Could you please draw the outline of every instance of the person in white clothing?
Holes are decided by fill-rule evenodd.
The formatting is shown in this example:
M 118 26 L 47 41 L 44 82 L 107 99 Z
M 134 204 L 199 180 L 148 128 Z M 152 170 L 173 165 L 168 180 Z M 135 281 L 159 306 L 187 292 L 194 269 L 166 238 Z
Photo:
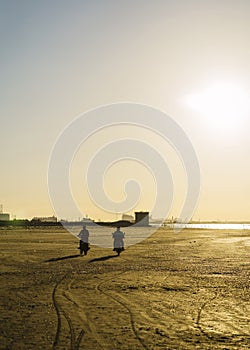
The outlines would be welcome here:
M 121 231 L 120 232 L 120 227 L 117 227 L 116 231 L 112 233 L 112 236 L 114 240 L 114 250 L 113 248 L 114 252 L 116 249 L 120 249 L 124 250 L 124 243 L 125 233 Z

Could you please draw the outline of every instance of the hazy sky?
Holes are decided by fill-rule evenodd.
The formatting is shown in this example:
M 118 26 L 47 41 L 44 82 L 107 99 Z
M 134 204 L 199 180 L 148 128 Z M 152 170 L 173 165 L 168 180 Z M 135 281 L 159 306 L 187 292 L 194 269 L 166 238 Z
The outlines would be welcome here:
M 77 115 L 101 105 L 123 101 L 140 103 L 160 109 L 170 116 L 183 128 L 193 145 L 200 163 L 201 177 L 201 193 L 194 219 L 250 220 L 250 164 L 249 160 L 250 144 L 250 0 L 194 0 L 136 1 L 30 0 L 0 0 L 1 73 L 0 86 L 1 125 L 0 134 L 1 145 L 0 200 L 6 211 L 19 218 L 53 214 L 47 187 L 47 171 L 50 152 L 59 134 Z M 89 201 L 84 202 L 79 188 L 84 167 L 78 165 L 83 163 L 79 157 L 79 164 L 73 164 L 72 186 L 84 215 L 103 219 L 107 217 Z M 127 164 L 128 176 L 142 176 L 142 198 L 136 209 L 148 209 L 152 202 L 154 187 L 152 176 L 134 164 Z M 172 169 L 177 188 L 175 201 L 171 215 L 178 216 L 185 191 L 180 166 L 176 164 Z M 122 167 L 117 164 L 113 177 L 107 181 L 107 190 L 115 200 L 119 200 L 119 188 L 122 184 L 116 174 L 124 173 Z M 100 136 L 96 142 L 88 141 L 83 151 L 90 157 L 100 146 Z M 155 142 L 164 153 L 164 145 L 160 146 L 161 141 L 152 141 L 155 136 L 147 135 L 149 142 Z M 127 130 L 130 134 L 141 138 L 140 130 Z M 120 130 L 123 138 L 125 130 Z M 81 172 L 81 176 L 77 175 L 77 169 Z

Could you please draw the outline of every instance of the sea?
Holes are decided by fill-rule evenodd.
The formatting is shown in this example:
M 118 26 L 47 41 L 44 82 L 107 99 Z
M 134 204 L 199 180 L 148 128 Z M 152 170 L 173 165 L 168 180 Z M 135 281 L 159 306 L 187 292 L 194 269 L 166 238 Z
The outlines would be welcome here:
M 184 229 L 200 229 L 223 230 L 250 230 L 250 224 L 236 223 L 176 223 L 174 224 L 164 224 L 164 227 L 167 228 L 172 229 L 174 233 L 178 234 Z M 151 236 L 158 228 L 163 227 L 161 224 L 152 224 L 147 227 L 138 227 L 132 226 L 121 228 L 121 229 L 125 234 L 125 245 L 128 246 L 136 244 L 143 241 L 147 238 Z M 112 234 L 116 228 L 96 225 L 92 225 L 87 227 L 90 234 L 90 243 L 97 246 L 105 248 L 111 248 L 113 245 L 113 241 Z M 79 225 L 77 226 L 72 225 L 66 227 L 68 231 L 72 233 L 76 238 L 79 233 L 80 229 Z
M 164 224 L 164 228 L 165 227 L 180 229 L 188 228 L 197 229 L 206 229 L 225 230 L 250 230 L 250 224 L 248 223 L 184 223 L 177 223 L 173 224 L 169 223 L 171 224 Z

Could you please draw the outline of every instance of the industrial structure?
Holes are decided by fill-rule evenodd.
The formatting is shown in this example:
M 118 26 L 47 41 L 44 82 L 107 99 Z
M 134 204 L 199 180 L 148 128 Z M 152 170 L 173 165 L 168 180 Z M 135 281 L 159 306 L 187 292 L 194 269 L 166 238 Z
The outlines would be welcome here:
M 134 219 L 133 215 L 123 214 L 122 216 L 122 220 L 124 220 L 132 222 L 134 221 Z
M 57 217 L 53 216 L 49 217 L 35 217 L 30 221 L 35 222 L 51 223 L 53 223 L 51 222 L 56 223 L 57 221 Z
M 9 221 L 10 219 L 10 214 L 8 213 L 4 213 L 3 210 L 3 206 L 4 205 L 0 204 L 0 221 Z
M 144 212 L 140 211 L 142 212 L 135 212 L 135 224 L 138 226 L 149 226 L 149 212 Z

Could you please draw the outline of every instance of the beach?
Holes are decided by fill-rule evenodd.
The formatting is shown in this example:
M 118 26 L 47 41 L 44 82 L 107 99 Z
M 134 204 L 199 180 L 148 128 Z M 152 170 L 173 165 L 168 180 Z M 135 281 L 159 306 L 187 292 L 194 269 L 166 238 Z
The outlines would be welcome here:
M 139 243 L 126 248 L 118 258 L 111 248 L 92 246 L 87 256 L 79 256 L 78 240 L 63 228 L 48 228 L 1 228 L 0 233 L 1 258 L 0 349 L 22 350 L 37 349 L 68 350 L 86 349 L 90 350 L 185 349 L 249 349 L 250 337 L 250 230 L 230 230 L 186 229 L 178 233 L 166 228 L 161 228 L 151 236 Z

